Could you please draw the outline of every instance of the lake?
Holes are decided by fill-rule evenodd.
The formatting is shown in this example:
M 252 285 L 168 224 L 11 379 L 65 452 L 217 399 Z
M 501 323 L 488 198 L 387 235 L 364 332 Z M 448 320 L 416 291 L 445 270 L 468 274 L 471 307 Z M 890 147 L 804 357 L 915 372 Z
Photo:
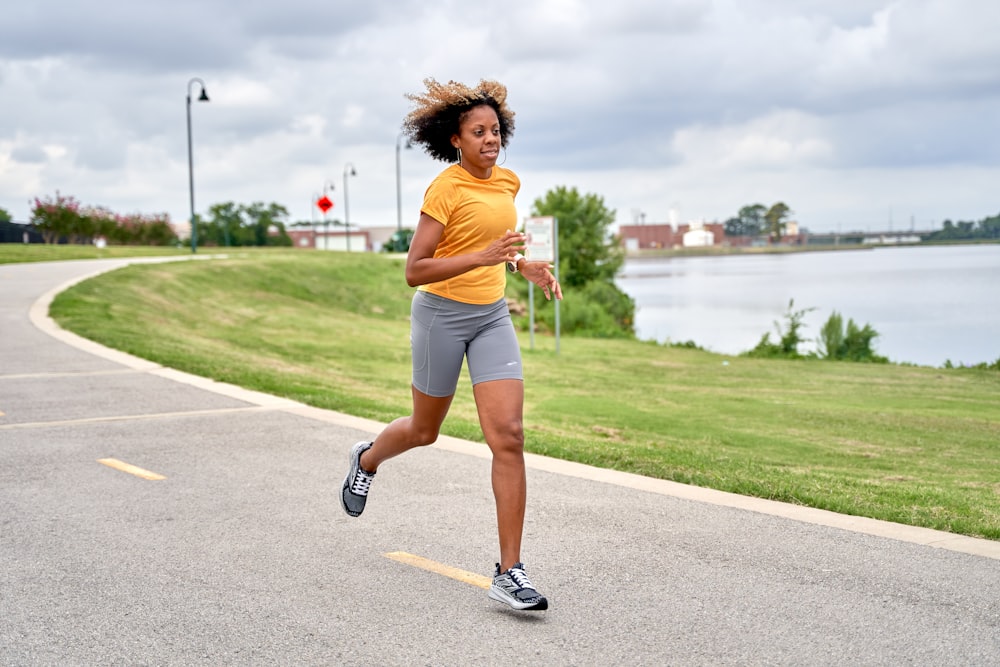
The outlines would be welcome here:
M 862 250 L 671 258 L 628 258 L 616 282 L 636 303 L 636 332 L 639 339 L 678 343 L 691 341 L 708 350 L 733 356 L 753 348 L 765 332 L 771 332 L 771 342 L 777 342 L 776 321 L 785 329 L 789 301 L 794 298 L 794 310 L 813 308 L 805 317 L 802 337 L 811 342 L 799 351 L 815 350 L 819 330 L 834 310 L 861 326 L 869 324 L 880 334 L 873 344 L 874 350 L 892 361 L 939 367 L 949 360 L 954 364 L 992 363 L 1000 357 L 1000 245 L 880 247 Z

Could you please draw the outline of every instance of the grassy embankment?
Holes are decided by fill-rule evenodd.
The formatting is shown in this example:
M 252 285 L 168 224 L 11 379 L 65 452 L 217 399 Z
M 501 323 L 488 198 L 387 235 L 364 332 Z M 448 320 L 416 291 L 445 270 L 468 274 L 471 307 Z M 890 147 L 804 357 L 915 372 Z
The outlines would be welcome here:
M 0 264 L 13 263 L 55 261 L 86 259 L 104 259 L 126 257 L 159 256 L 182 256 L 191 254 L 190 248 L 129 246 L 110 246 L 103 248 L 98 248 L 92 244 L 64 244 L 60 245 L 44 244 L 0 244 Z M 218 251 L 216 247 L 211 251 Z
M 994 371 L 948 370 L 907 366 L 748 359 L 634 341 L 613 341 L 563 337 L 557 357 L 553 339 L 536 335 L 534 351 L 522 335 L 527 381 L 525 419 L 529 451 L 660 478 L 969 535 L 1000 539 L 1000 376 Z M 224 260 L 135 266 L 82 283 L 55 300 L 52 314 L 64 327 L 105 344 L 186 371 L 335 410 L 388 422 L 409 410 L 408 310 L 411 291 L 402 280 L 402 260 L 382 256 L 300 252 L 253 253 Z M 443 430 L 450 435 L 481 441 L 474 405 L 465 379 Z

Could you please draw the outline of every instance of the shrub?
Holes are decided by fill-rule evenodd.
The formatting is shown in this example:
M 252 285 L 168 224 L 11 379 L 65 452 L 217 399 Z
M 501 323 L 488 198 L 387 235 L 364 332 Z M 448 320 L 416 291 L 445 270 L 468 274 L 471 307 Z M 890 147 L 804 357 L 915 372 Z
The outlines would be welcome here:
M 888 359 L 875 353 L 872 347 L 874 340 L 880 335 L 868 323 L 861 328 L 850 318 L 845 329 L 842 316 L 834 311 L 821 329 L 818 341 L 820 355 L 823 359 L 862 362 L 887 363 Z
M 742 355 L 757 358 L 779 358 L 798 359 L 804 356 L 798 352 L 799 345 L 805 341 L 802 337 L 800 332 L 804 325 L 803 320 L 806 314 L 815 308 L 810 308 L 794 311 L 794 302 L 792 298 L 789 303 L 785 316 L 787 327 L 783 332 L 779 322 L 775 322 L 775 328 L 780 340 L 776 343 L 772 343 L 770 339 L 770 333 L 766 332 L 755 347 Z
M 564 298 L 560 303 L 560 333 L 599 338 L 634 338 L 634 301 L 616 286 L 606 282 L 596 281 L 585 284 L 578 288 L 564 289 Z M 555 332 L 555 302 L 545 300 L 540 289 L 536 288 L 534 297 L 536 330 Z M 530 326 L 530 316 L 527 310 L 527 282 L 522 280 L 515 290 L 517 301 L 525 305 L 524 315 L 514 317 L 515 324 L 522 330 L 528 330 Z

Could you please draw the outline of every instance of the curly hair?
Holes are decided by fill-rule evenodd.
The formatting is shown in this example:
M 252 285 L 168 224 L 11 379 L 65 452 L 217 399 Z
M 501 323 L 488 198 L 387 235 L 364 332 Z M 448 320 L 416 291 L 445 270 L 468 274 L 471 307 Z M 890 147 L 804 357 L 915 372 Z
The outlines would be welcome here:
M 459 132 L 460 125 L 466 114 L 474 108 L 484 105 L 490 106 L 496 112 L 500 127 L 502 147 L 506 147 L 514 131 L 514 112 L 506 105 L 507 89 L 497 81 L 481 80 L 475 89 L 451 80 L 446 86 L 432 78 L 426 78 L 423 82 L 427 89 L 425 93 L 405 95 L 415 104 L 415 108 L 405 117 L 402 130 L 412 143 L 421 145 L 432 158 L 446 162 L 456 162 L 456 151 L 451 142 L 451 137 Z

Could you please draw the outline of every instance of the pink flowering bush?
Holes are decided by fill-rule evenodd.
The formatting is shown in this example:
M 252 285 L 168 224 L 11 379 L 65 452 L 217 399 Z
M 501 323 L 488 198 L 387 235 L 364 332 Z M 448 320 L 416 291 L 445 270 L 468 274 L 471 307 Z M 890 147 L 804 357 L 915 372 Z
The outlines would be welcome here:
M 82 206 L 75 198 L 63 196 L 57 192 L 55 197 L 36 198 L 31 213 L 31 222 L 42 235 L 46 243 L 59 243 L 63 238 L 67 242 L 80 244 L 91 243 L 98 238 L 104 238 L 107 242 L 117 245 L 170 245 L 177 242 L 168 214 L 117 214 L 104 207 L 96 206 Z

